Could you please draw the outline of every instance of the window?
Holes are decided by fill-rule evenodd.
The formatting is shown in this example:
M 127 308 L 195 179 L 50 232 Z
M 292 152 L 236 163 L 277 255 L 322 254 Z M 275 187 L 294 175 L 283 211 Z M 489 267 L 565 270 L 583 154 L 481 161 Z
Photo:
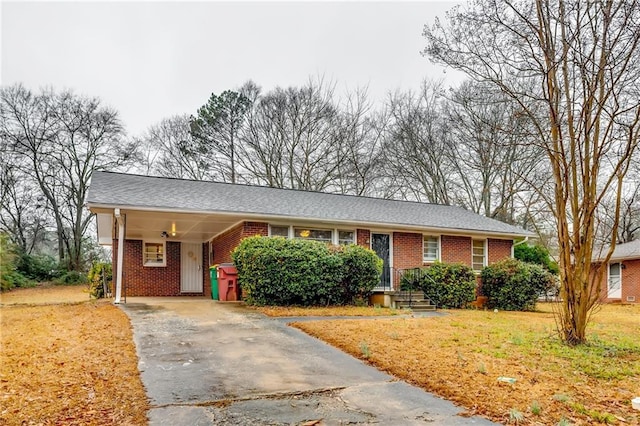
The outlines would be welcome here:
M 486 259 L 485 240 L 472 240 L 472 267 L 476 272 L 480 272 L 486 265 Z
M 439 260 L 439 241 L 438 237 L 434 236 L 423 236 L 423 262 L 433 262 Z
M 159 266 L 163 267 L 166 266 L 166 242 L 148 242 L 144 241 L 143 244 L 143 266 Z
M 275 237 L 281 237 L 288 238 L 289 234 L 289 227 L 287 226 L 279 226 L 271 225 L 270 228 L 270 236 Z
M 294 238 L 319 241 L 323 242 L 332 243 L 332 231 L 330 230 L 311 229 L 305 228 L 294 228 Z
M 353 231 L 349 231 L 339 230 L 338 233 L 338 244 L 340 245 L 344 245 L 351 244 L 355 243 L 354 238 L 354 233 Z

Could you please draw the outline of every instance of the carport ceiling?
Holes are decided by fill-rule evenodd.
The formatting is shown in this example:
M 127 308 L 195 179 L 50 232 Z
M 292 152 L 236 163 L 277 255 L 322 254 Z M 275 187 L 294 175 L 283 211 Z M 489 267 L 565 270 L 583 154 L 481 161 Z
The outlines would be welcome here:
M 140 239 L 149 240 L 162 238 L 162 233 L 167 232 L 168 240 L 204 242 L 242 220 L 242 218 L 228 215 L 179 213 L 138 211 L 123 211 L 126 216 L 126 239 Z M 174 230 L 176 235 L 171 235 Z

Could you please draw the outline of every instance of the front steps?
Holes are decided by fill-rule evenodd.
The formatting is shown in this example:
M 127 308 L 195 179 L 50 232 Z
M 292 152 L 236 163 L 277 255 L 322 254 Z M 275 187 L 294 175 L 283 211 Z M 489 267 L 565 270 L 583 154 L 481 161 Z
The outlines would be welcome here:
M 428 298 L 427 299 L 422 291 L 394 291 L 384 295 L 389 295 L 390 307 L 398 309 L 410 309 L 414 312 L 436 311 L 436 306 L 432 304 Z

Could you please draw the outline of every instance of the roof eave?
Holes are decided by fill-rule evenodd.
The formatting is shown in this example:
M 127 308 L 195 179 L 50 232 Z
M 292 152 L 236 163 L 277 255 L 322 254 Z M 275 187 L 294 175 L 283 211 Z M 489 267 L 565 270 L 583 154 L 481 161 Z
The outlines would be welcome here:
M 145 207 L 130 205 L 119 205 L 87 202 L 87 207 L 92 213 L 96 213 L 96 210 L 111 210 L 115 209 L 163 213 L 204 214 L 216 214 L 221 215 L 236 216 L 248 219 L 279 220 L 299 221 L 332 223 L 375 228 L 381 228 L 403 230 L 414 230 L 422 232 L 430 232 L 439 233 L 443 231 L 459 235 L 475 235 L 489 237 L 494 237 L 503 239 L 507 238 L 514 239 L 535 236 L 535 234 L 524 230 L 522 233 L 493 231 L 487 231 L 465 228 L 429 227 L 419 225 L 385 222 L 358 221 L 353 220 L 297 216 L 244 212 L 234 212 L 218 210 L 197 210 L 156 207 Z

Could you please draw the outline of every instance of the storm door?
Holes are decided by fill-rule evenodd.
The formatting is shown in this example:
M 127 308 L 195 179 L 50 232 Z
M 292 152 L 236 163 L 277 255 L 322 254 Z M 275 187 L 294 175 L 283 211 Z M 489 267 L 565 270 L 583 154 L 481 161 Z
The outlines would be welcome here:
M 371 248 L 383 261 L 383 269 L 380 282 L 379 287 L 391 290 L 391 278 L 390 255 L 390 234 L 377 234 L 373 233 L 371 236 Z
M 181 293 L 202 293 L 203 291 L 202 253 L 202 245 L 197 243 L 196 244 L 188 243 L 181 243 Z
M 608 298 L 615 299 L 622 297 L 621 290 L 621 263 L 610 263 L 609 266 L 608 289 Z

